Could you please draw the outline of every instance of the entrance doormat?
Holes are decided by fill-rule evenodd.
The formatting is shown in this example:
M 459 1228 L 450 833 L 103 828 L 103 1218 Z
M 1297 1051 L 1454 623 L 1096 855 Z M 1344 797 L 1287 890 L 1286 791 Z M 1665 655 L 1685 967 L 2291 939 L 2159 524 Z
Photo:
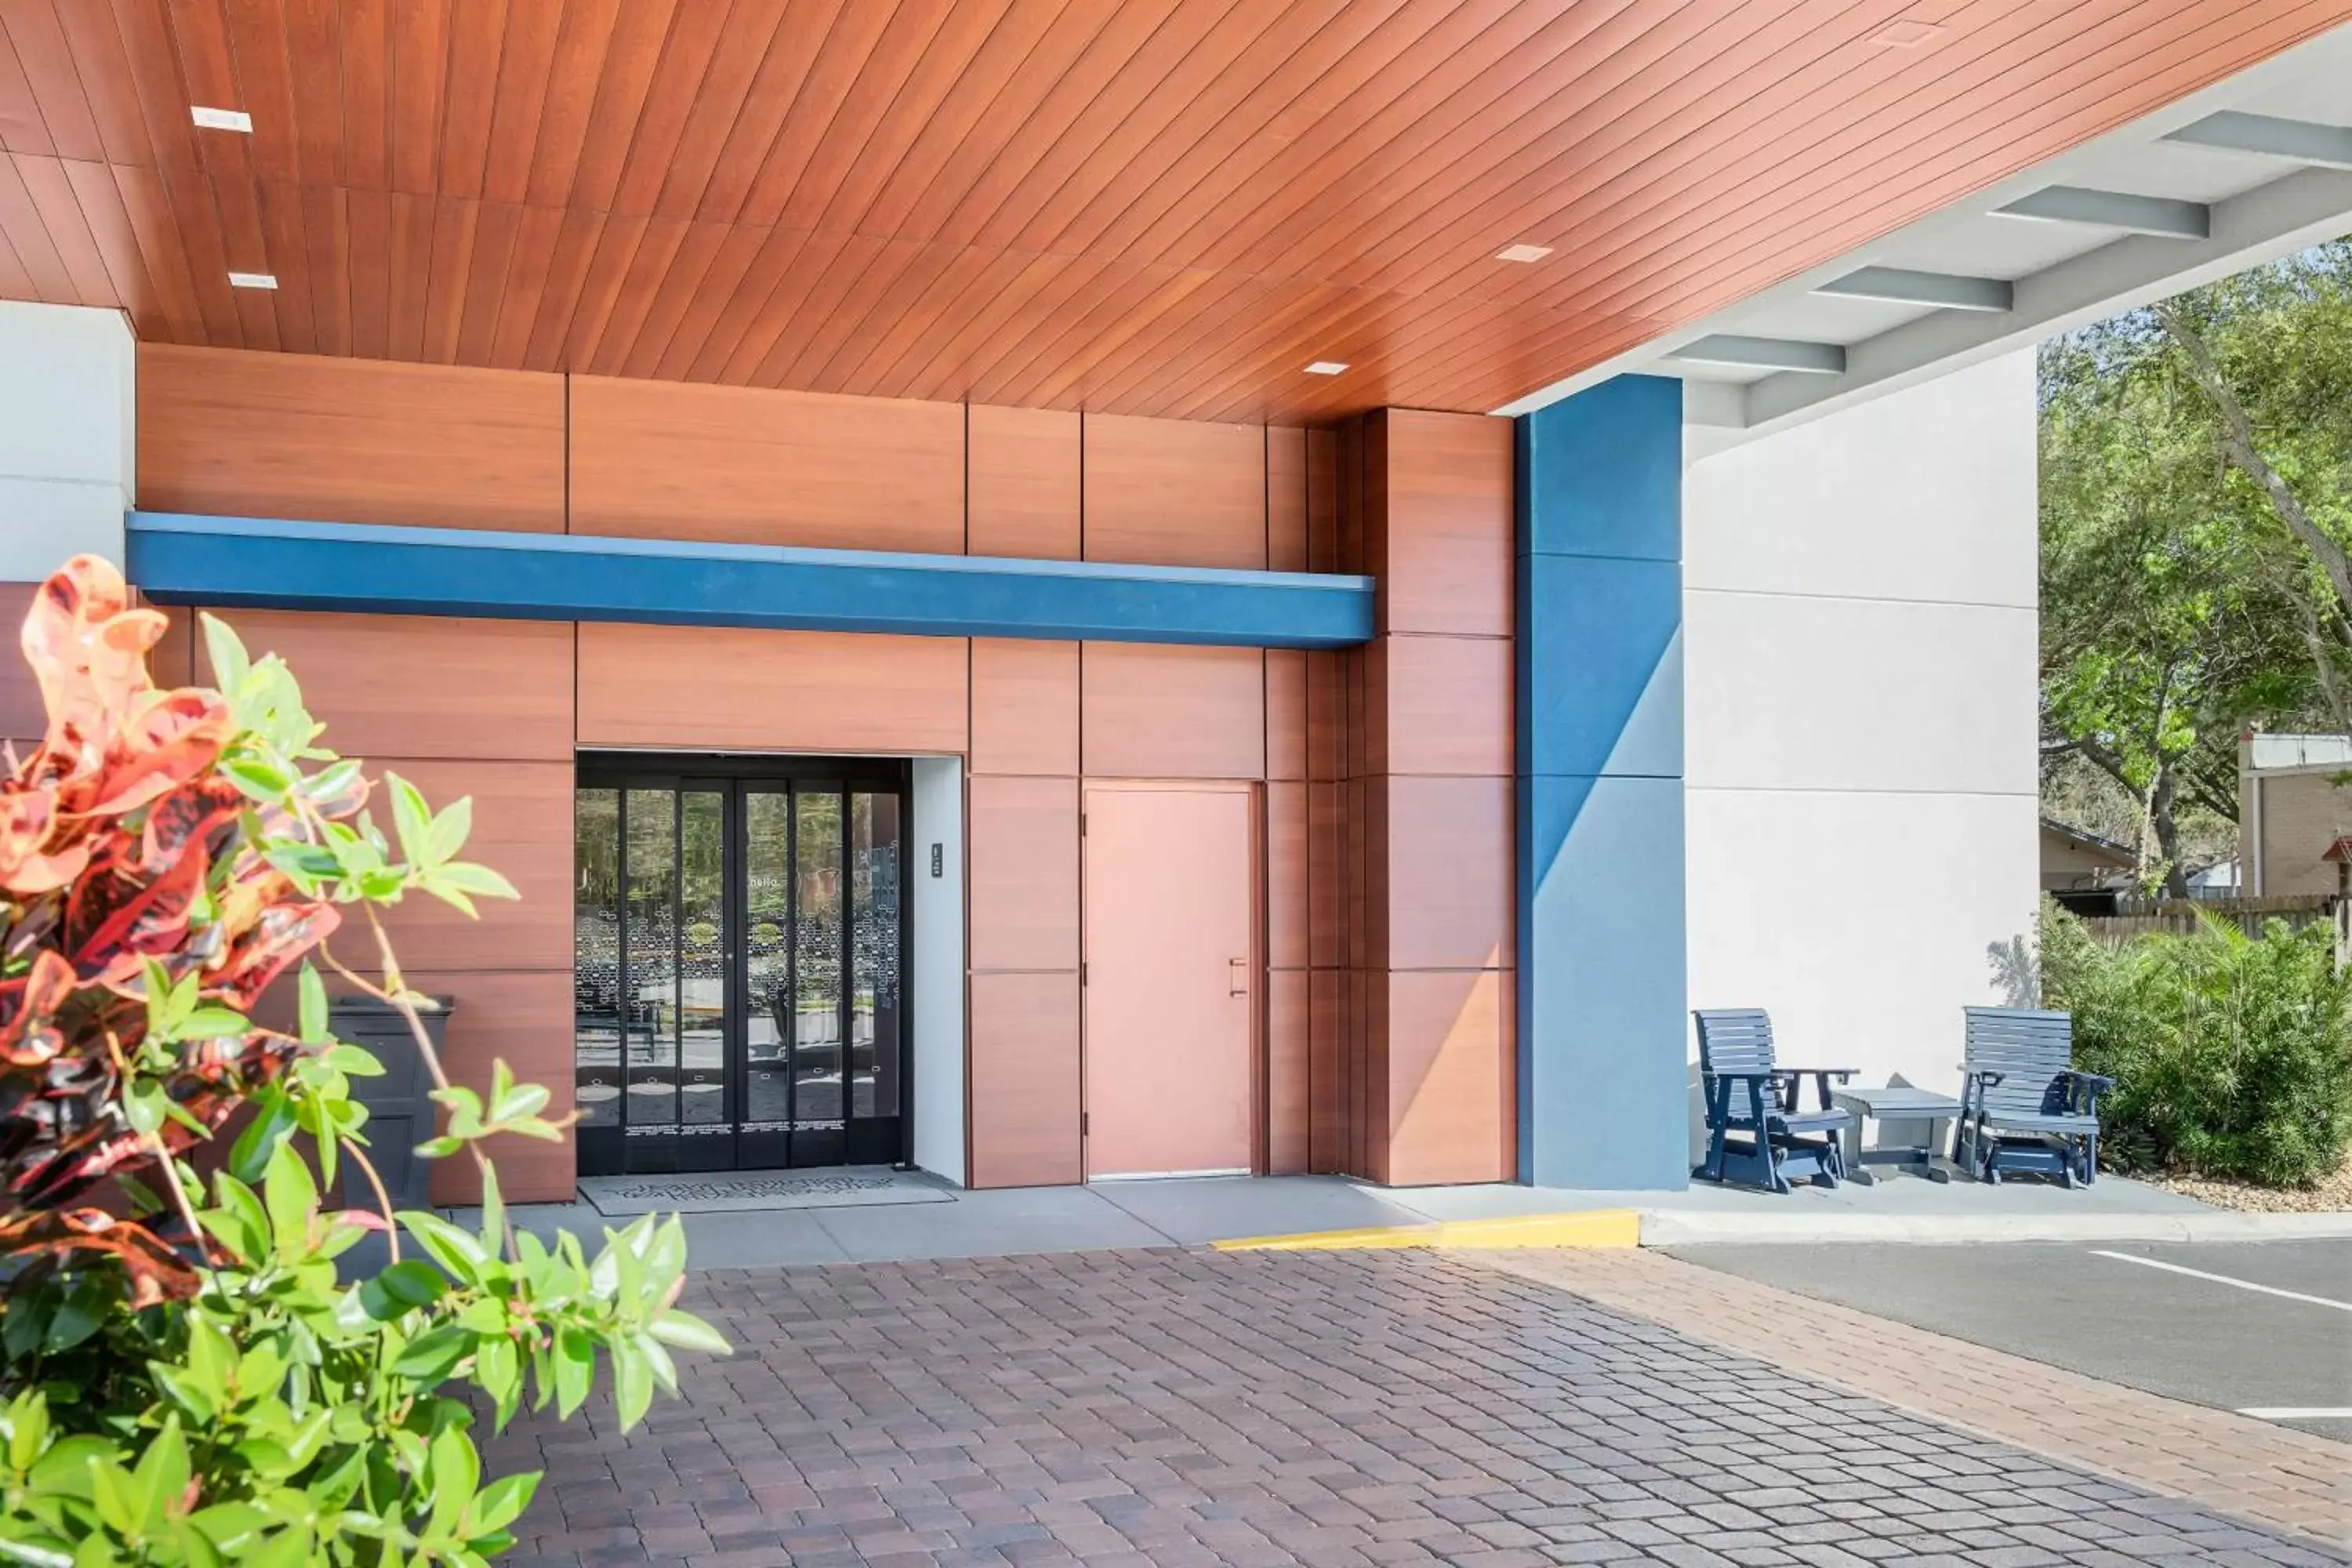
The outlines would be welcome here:
M 824 1172 L 747 1172 L 584 1177 L 578 1184 L 582 1197 L 607 1217 L 628 1217 L 651 1213 L 720 1213 L 953 1202 L 954 1194 L 926 1174 L 894 1171 L 887 1167 L 849 1167 Z

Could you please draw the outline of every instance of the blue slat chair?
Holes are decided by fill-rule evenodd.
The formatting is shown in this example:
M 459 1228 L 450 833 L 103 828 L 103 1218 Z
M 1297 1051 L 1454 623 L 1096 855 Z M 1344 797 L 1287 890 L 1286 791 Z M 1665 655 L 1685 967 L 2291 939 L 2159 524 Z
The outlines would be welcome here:
M 1962 1106 L 1955 1134 L 1954 1162 L 1981 1180 L 1997 1184 L 2005 1170 L 2031 1171 L 2057 1175 L 2064 1186 L 2090 1185 L 2095 1178 L 2098 1132 L 2097 1100 L 2115 1086 L 2112 1079 L 2074 1070 L 2071 1060 L 2071 1016 L 2063 1012 L 2005 1007 L 1966 1007 Z
M 1841 1135 L 1852 1122 L 1848 1112 L 1832 1109 L 1830 1081 L 1851 1079 L 1853 1068 L 1787 1068 L 1777 1066 L 1769 1016 L 1762 1009 L 1695 1010 L 1710 1142 L 1707 1160 L 1695 1173 L 1719 1182 L 1734 1177 L 1783 1194 L 1790 1191 L 1790 1172 L 1809 1175 L 1816 1184 L 1833 1187 L 1846 1175 Z M 1820 1108 L 1811 1111 L 1799 1109 L 1800 1090 L 1806 1077 L 1815 1079 Z M 1744 1144 L 1733 1143 L 1732 1133 L 1742 1134 Z

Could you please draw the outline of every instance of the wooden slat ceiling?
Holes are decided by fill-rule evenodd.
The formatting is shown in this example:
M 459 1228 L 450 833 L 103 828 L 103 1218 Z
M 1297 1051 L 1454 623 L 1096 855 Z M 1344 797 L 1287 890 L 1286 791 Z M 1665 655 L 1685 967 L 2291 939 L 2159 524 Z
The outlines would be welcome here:
M 121 306 L 151 340 L 1208 418 L 1320 419 L 1381 404 L 1484 411 L 1736 300 L 2345 20 L 2352 0 L 0 0 L 0 297 Z M 194 129 L 191 103 L 248 110 L 254 135 Z M 1491 259 L 1514 241 L 1557 247 L 1532 267 Z M 276 293 L 231 289 L 229 270 L 274 272 Z M 1318 358 L 1350 363 L 1338 378 L 1302 374 Z

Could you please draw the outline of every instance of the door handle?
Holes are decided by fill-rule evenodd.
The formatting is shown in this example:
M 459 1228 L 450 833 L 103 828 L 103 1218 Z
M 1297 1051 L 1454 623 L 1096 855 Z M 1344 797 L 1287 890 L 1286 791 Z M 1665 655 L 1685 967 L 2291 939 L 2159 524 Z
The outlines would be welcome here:
M 1233 973 L 1229 976 L 1229 996 L 1244 996 L 1248 994 L 1247 976 L 1247 958 L 1236 957 L 1228 961 Z

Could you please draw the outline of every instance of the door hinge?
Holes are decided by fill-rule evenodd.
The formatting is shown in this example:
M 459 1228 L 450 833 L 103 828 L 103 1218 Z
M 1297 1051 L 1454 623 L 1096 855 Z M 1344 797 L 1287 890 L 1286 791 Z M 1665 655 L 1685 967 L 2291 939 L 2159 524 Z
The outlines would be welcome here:
M 1078 829 L 1081 837 L 1086 837 L 1087 832 L 1087 814 L 1082 810 L 1079 816 Z
M 1082 988 L 1087 984 L 1087 966 L 1083 961 L 1080 967 L 1079 978 Z
M 1089 1118 L 1087 1112 L 1082 1111 L 1080 1121 L 1080 1130 L 1082 1137 L 1087 1135 L 1089 1129 Z

